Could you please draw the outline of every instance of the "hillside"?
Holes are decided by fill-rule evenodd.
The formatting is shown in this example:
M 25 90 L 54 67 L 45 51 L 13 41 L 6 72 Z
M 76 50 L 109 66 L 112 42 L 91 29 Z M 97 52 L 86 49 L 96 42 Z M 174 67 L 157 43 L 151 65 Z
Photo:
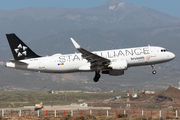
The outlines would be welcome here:
M 160 101 L 167 100 L 177 102 L 179 102 L 180 100 L 180 90 L 171 86 L 170 85 L 167 89 L 167 90 L 163 91 L 159 94 L 158 94 L 156 99 L 155 97 L 155 101 L 162 102 Z
M 174 88 L 176 87 L 168 86 L 167 89 L 166 89 L 162 91 L 157 92 L 154 94 L 147 94 L 144 92 L 143 92 L 138 95 L 140 97 L 136 98 L 131 98 L 131 101 L 143 101 L 157 103 L 172 102 L 173 104 L 177 102 L 177 104 L 180 100 L 180 89 Z

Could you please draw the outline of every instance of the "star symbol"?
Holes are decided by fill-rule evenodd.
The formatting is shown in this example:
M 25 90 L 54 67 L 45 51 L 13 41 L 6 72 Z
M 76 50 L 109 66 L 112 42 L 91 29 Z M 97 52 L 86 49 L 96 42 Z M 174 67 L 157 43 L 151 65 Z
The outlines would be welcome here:
M 18 55 L 18 57 L 25 56 L 27 55 L 27 50 L 26 52 L 27 48 L 26 46 L 22 46 L 20 43 L 15 50 L 14 48 L 15 51 Z

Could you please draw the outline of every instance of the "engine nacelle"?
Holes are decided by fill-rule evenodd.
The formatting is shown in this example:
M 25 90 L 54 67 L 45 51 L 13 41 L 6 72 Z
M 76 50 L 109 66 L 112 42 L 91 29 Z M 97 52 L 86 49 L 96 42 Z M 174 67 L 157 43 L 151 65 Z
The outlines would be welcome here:
M 124 71 L 122 70 L 110 70 L 106 71 L 102 71 L 102 74 L 108 74 L 112 76 L 114 76 L 123 75 L 124 73 Z
M 110 67 L 114 70 L 126 70 L 128 66 L 128 64 L 126 60 L 115 60 L 117 61 L 112 61 L 108 67 Z

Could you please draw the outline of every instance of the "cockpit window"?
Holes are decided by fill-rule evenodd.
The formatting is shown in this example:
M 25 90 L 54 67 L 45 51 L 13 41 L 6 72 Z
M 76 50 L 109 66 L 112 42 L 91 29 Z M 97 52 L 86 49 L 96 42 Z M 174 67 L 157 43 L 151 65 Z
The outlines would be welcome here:
M 166 49 L 162 49 L 161 52 L 166 52 L 167 50 Z

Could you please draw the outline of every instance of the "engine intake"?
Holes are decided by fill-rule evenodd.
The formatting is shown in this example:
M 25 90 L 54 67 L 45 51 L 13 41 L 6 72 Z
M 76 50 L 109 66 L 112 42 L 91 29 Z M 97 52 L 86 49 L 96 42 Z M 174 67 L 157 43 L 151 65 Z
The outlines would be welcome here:
M 126 60 L 118 60 L 111 62 L 109 66 L 108 67 L 112 68 L 114 70 L 126 70 L 128 66 L 128 64 Z

